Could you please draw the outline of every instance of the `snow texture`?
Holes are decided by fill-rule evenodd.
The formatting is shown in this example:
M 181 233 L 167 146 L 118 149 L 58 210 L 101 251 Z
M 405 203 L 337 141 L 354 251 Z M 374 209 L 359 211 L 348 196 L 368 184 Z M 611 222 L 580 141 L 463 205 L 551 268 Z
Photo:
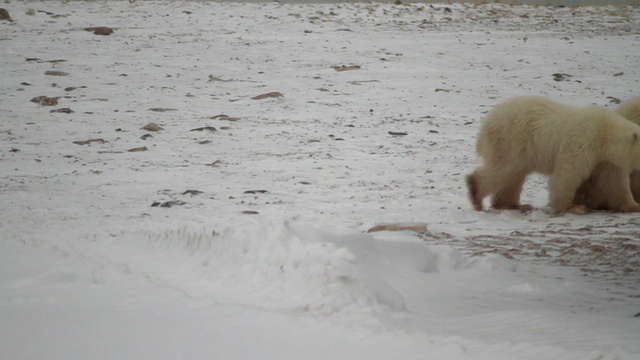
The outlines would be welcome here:
M 596 212 L 581 216 L 552 216 L 547 206 L 546 178 L 531 176 L 521 198 L 537 208 L 531 212 L 471 210 L 463 178 L 480 162 L 473 149 L 481 118 L 496 103 L 514 95 L 543 95 L 569 104 L 615 106 L 618 101 L 638 94 L 640 43 L 640 7 L 563 8 L 498 5 L 354 4 L 252 4 L 207 2 L 121 1 L 11 1 L 4 5 L 14 21 L 0 21 L 0 234 L 0 359 L 23 359 L 640 359 L 640 219 L 637 215 Z M 383 223 L 426 223 L 427 231 L 366 231 Z M 103 36 L 84 29 L 105 26 L 114 31 Z

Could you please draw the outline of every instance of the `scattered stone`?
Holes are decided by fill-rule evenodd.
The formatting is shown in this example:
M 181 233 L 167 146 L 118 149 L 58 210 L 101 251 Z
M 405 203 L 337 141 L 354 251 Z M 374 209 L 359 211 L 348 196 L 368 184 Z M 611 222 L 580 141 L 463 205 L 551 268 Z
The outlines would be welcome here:
M 284 97 L 284 95 L 279 92 L 270 92 L 268 93 L 262 94 L 254 97 L 251 99 L 256 100 L 261 100 L 269 98 L 275 98 Z
M 60 109 L 55 109 L 50 111 L 50 113 L 64 113 L 68 114 L 73 113 L 75 112 L 69 108 L 58 108 Z
M 70 74 L 66 72 L 50 70 L 45 72 L 45 75 L 54 76 L 67 76 Z
M 13 21 L 10 16 L 7 10 L 3 8 L 0 8 L 0 20 L 6 20 L 11 22 Z
M 193 196 L 202 194 L 204 192 L 197 190 L 187 190 L 181 194 L 184 195 L 191 195 Z
M 622 102 L 621 99 L 620 99 L 612 96 L 608 96 L 607 99 L 609 99 L 609 102 L 613 104 L 620 104 Z
M 373 227 L 368 230 L 367 233 L 370 233 L 382 231 L 411 231 L 419 233 L 427 233 L 427 225 L 422 223 L 390 223 L 388 224 L 381 224 Z
M 258 211 L 248 210 L 244 210 L 246 211 L 242 211 L 241 213 L 247 215 L 256 215 L 260 213 Z
M 155 123 L 152 122 L 142 127 L 141 129 L 148 131 L 156 132 L 159 131 L 164 130 L 164 128 Z
M 554 82 L 555 81 L 568 81 L 569 79 L 569 78 L 573 77 L 572 75 L 561 73 L 556 73 L 552 74 Z
M 409 134 L 406 132 L 401 132 L 389 131 L 388 134 L 394 136 L 405 136 Z
M 100 27 L 90 27 L 83 29 L 86 31 L 92 32 L 97 35 L 101 35 L 106 36 L 110 35 L 114 32 L 112 28 L 102 26 Z
M 229 116 L 224 114 L 220 114 L 220 115 L 213 116 L 208 119 L 217 120 L 215 119 L 229 121 L 234 122 L 240 120 L 240 118 L 236 117 L 229 117 Z
M 107 142 L 103 139 L 101 138 L 97 138 L 95 139 L 91 139 L 83 141 L 75 141 L 72 143 L 79 145 L 87 145 L 93 143 L 105 144 Z
M 203 145 L 209 144 L 212 142 L 209 140 L 204 140 L 199 142 L 198 143 L 198 144 Z
M 243 192 L 246 194 L 264 194 L 269 192 L 266 190 L 248 190 Z
M 172 201 L 160 202 L 155 202 L 150 205 L 153 207 L 158 207 L 169 208 L 175 206 L 179 206 L 184 205 L 187 203 L 182 201 L 176 200 L 170 200 Z
M 85 86 L 80 86 L 78 87 L 66 87 L 64 90 L 65 92 L 69 92 L 75 90 L 79 88 L 88 88 Z
M 225 82 L 230 82 L 234 80 L 228 79 L 230 80 L 225 80 L 215 76 L 211 75 L 209 75 L 209 82 L 218 82 L 216 81 Z
M 141 136 L 140 139 L 145 140 L 147 140 L 154 137 L 150 134 L 145 134 Z
M 32 84 L 26 82 L 22 82 L 21 85 L 26 86 L 31 86 Z
M 190 132 L 195 131 L 203 131 L 205 130 L 213 132 L 217 131 L 215 127 L 207 126 L 203 127 L 202 127 L 191 129 Z
M 437 88 L 436 87 L 435 92 L 444 92 L 448 93 L 452 91 L 452 90 L 449 89 Z
M 159 112 L 176 111 L 179 109 L 167 108 L 150 108 L 149 111 Z
M 20 150 L 16 148 L 12 148 L 8 151 L 15 153 L 20 152 Z
M 224 165 L 224 163 L 223 161 L 218 159 L 219 160 L 217 160 L 210 164 L 206 164 L 206 166 L 216 167 L 220 167 Z
M 624 74 L 624 72 L 618 72 L 620 73 L 616 73 L 612 76 L 616 77 L 625 75 Z
M 141 147 L 134 148 L 127 150 L 127 152 L 139 152 L 146 151 L 149 149 L 145 146 Z
M 31 102 L 33 102 L 43 106 L 54 106 L 58 104 L 58 101 L 59 97 L 54 97 L 41 96 L 31 99 Z
M 360 70 L 361 68 L 361 66 L 355 65 L 348 66 L 342 65 L 340 66 L 335 66 L 332 68 L 336 71 L 340 72 L 347 71 Z

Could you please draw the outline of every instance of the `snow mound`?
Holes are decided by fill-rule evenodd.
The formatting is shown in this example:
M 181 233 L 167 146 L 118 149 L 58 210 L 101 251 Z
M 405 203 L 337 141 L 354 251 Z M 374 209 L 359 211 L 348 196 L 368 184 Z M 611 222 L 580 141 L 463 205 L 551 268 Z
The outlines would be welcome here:
M 447 272 L 495 266 L 488 258 L 469 258 L 452 248 L 427 245 L 417 238 L 397 233 L 392 236 L 361 234 L 330 234 L 310 226 L 273 221 L 261 222 L 256 221 L 232 226 L 219 233 L 212 231 L 195 231 L 185 228 L 160 232 L 128 233 L 110 237 L 118 246 L 105 245 L 98 250 L 102 255 L 109 252 L 116 269 L 124 268 L 149 280 L 158 285 L 175 288 L 193 297 L 224 303 L 237 304 L 291 313 L 301 312 L 328 315 L 345 312 L 360 316 L 388 311 L 407 311 L 404 295 L 396 288 L 401 280 L 424 274 Z

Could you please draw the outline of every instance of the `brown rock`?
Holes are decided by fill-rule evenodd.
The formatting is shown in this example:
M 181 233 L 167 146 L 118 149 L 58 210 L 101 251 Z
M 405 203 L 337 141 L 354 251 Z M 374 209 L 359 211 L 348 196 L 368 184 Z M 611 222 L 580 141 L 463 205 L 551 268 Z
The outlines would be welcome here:
M 427 232 L 427 225 L 422 223 L 390 223 L 388 224 L 381 224 L 373 227 L 368 230 L 367 233 L 377 232 L 382 231 L 411 231 L 419 233 L 423 233 Z
M 361 67 L 357 65 L 347 66 L 342 65 L 340 66 L 334 66 L 333 68 L 334 70 L 339 72 L 346 71 L 350 71 L 357 70 L 361 69 Z
M 75 141 L 72 143 L 79 145 L 85 145 L 90 144 L 95 142 L 96 143 L 103 144 L 107 142 L 103 139 L 99 138 L 96 139 L 91 139 L 83 141 Z
M 271 92 L 263 94 L 254 97 L 251 99 L 256 100 L 261 100 L 269 98 L 275 98 L 284 97 L 284 95 L 282 93 L 278 92 Z
M 67 76 L 70 74 L 65 72 L 60 71 L 56 71 L 50 70 L 45 72 L 45 75 L 54 76 Z
M 0 20 L 2 20 L 13 21 L 10 16 L 7 10 L 3 8 L 0 8 Z
M 58 101 L 59 97 L 54 97 L 41 96 L 31 99 L 31 102 L 33 102 L 43 106 L 54 106 L 58 104 Z
M 149 149 L 145 146 L 141 147 L 133 148 L 126 151 L 130 152 L 139 152 L 146 151 Z
M 142 127 L 141 129 L 154 132 L 160 131 L 165 129 L 164 128 L 155 123 L 152 122 Z
M 112 28 L 101 26 L 103 27 L 90 27 L 83 29 L 86 31 L 92 32 L 97 35 L 101 35 L 105 36 L 109 35 L 113 33 L 113 29 L 110 29 Z

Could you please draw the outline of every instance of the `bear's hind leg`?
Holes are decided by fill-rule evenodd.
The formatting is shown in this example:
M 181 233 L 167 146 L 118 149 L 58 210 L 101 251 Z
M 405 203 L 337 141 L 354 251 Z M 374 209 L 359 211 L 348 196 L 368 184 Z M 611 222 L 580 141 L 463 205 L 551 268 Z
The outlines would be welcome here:
M 468 195 L 473 207 L 477 211 L 483 211 L 483 205 L 482 203 L 484 198 L 487 194 L 481 191 L 480 185 L 478 181 L 478 177 L 477 175 L 478 169 L 471 174 L 467 175 L 465 179 L 466 181 L 468 191 Z
M 527 171 L 521 170 L 523 171 L 515 171 L 511 174 L 506 175 L 507 179 L 507 185 L 494 192 L 492 196 L 492 207 L 496 209 L 514 209 L 528 211 L 532 209 L 532 205 L 520 205 L 520 199 L 521 191 L 527 175 Z
M 476 211 L 483 211 L 483 199 L 490 195 L 495 195 L 491 198 L 494 199 L 497 192 L 502 191 L 502 195 L 499 195 L 499 208 L 519 208 L 519 197 L 526 172 L 520 171 L 514 172 L 497 166 L 493 167 L 485 165 L 481 165 L 471 174 L 467 175 L 466 180 L 470 200 Z M 491 201 L 494 206 L 496 201 Z M 518 177 L 513 175 L 518 173 Z

